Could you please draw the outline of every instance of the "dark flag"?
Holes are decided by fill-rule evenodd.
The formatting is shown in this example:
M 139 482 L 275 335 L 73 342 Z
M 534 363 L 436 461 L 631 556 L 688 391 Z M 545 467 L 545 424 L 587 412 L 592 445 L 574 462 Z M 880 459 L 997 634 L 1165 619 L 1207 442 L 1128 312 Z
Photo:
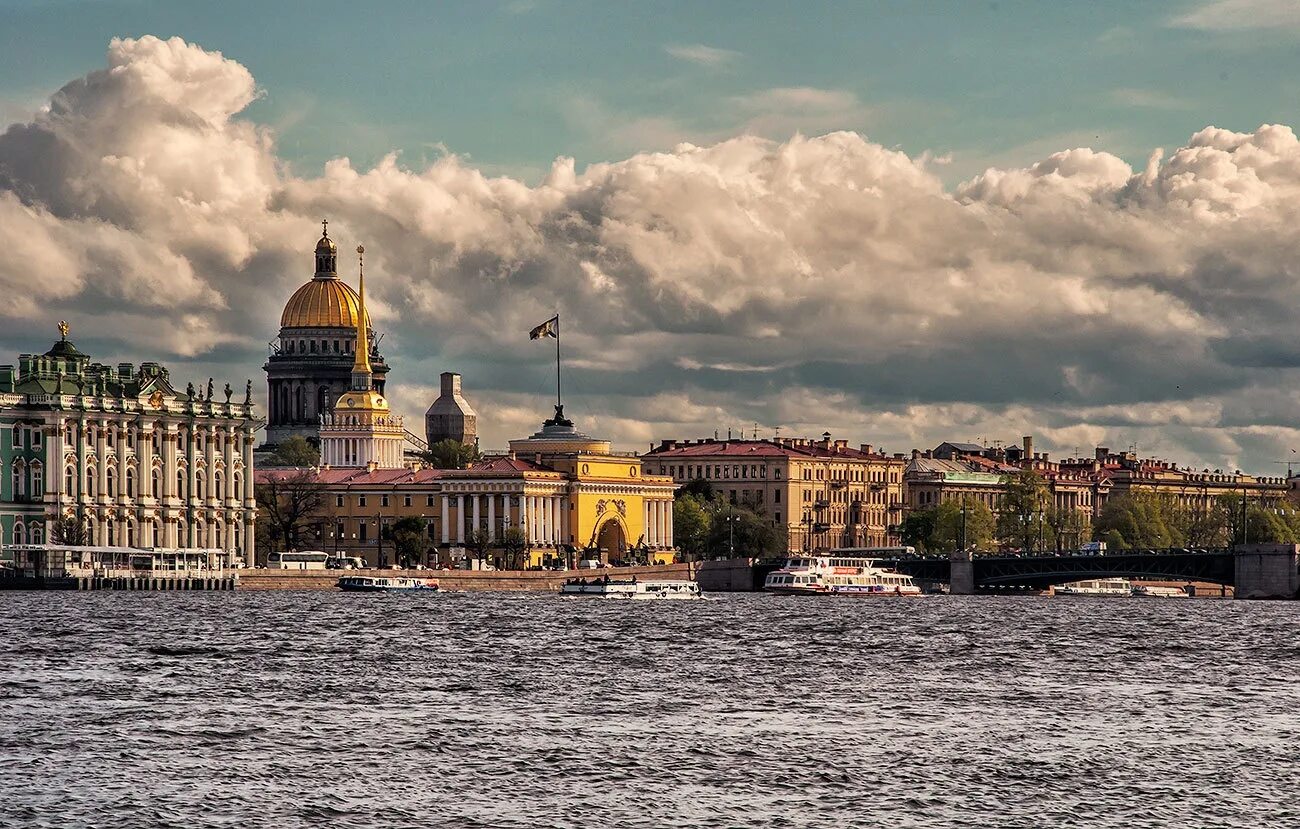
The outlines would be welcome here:
M 558 315 L 532 329 L 529 334 L 530 340 L 534 340 L 548 336 L 558 338 L 557 328 L 558 320 Z

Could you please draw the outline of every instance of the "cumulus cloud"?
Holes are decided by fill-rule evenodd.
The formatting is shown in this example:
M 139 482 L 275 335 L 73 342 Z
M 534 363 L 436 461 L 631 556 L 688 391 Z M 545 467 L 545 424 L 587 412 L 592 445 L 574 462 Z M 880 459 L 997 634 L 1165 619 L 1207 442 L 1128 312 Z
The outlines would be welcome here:
M 1170 21 L 1176 27 L 1214 31 L 1220 31 L 1280 28 L 1294 30 L 1300 29 L 1300 18 L 1293 0 L 1209 0 Z
M 558 309 L 564 315 L 570 409 L 586 427 L 627 443 L 737 429 L 839 435 L 901 451 L 950 439 L 1012 440 L 1032 432 L 1053 452 L 1135 444 L 1187 463 L 1271 471 L 1270 456 L 1300 442 L 1289 420 L 1294 396 L 1275 392 L 1295 378 L 1300 351 L 1288 345 L 1300 305 L 1296 253 L 1300 239 L 1300 141 L 1281 124 L 1240 133 L 1208 126 L 1172 152 L 1155 151 L 1140 170 L 1097 148 L 1061 149 L 1024 168 L 991 168 L 948 191 L 925 155 L 911 156 L 844 131 L 775 141 L 747 135 L 578 168 L 561 157 L 538 185 L 486 174 L 452 153 L 417 169 L 392 156 L 365 170 L 340 155 L 317 174 L 293 174 L 277 157 L 273 134 L 239 115 L 260 92 L 244 66 L 195 45 L 146 37 L 112 42 L 106 67 L 64 86 L 41 113 L 0 133 L 0 284 L 9 290 L 5 339 L 13 350 L 40 347 L 36 328 L 66 317 L 95 340 L 97 357 L 170 359 L 180 375 L 257 376 L 285 298 L 309 276 L 319 218 L 328 217 L 344 251 L 365 243 L 373 312 L 392 365 L 391 395 L 408 416 L 420 416 L 441 369 L 461 370 L 489 444 L 503 444 L 542 418 L 551 386 L 549 354 L 523 334 Z M 740 97 L 730 104 L 758 115 L 784 108 L 837 114 L 864 108 L 852 93 L 785 87 Z

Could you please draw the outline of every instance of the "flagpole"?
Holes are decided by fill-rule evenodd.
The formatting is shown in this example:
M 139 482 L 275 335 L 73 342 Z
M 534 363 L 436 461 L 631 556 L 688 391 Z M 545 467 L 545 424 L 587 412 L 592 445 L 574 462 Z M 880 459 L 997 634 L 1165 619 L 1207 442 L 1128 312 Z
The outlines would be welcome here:
M 560 333 L 560 326 L 559 315 L 557 311 L 555 318 L 556 359 L 557 379 L 557 417 L 562 417 L 561 374 Z

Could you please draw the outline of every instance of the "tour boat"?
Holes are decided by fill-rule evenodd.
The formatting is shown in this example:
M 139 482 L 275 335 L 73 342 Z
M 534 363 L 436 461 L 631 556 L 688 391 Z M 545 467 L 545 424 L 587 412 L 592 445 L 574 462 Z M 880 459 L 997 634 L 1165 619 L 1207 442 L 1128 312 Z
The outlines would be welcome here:
M 337 585 L 340 589 L 350 592 L 397 592 L 420 591 L 437 591 L 439 587 L 438 581 L 434 579 L 422 579 L 399 577 L 347 576 L 338 579 Z
M 1132 594 L 1132 587 L 1128 579 L 1120 578 L 1105 578 L 1079 581 L 1056 586 L 1053 591 L 1053 595 L 1076 596 L 1128 597 Z
M 909 576 L 880 567 L 876 559 L 854 555 L 842 555 L 833 550 L 827 555 L 814 555 L 788 559 L 781 568 L 769 574 L 763 588 L 769 592 L 798 595 L 828 595 L 858 597 L 919 596 L 922 592 Z
M 561 588 L 561 596 L 590 596 L 609 599 L 649 600 L 685 600 L 702 599 L 702 594 L 698 584 L 692 581 L 663 580 L 614 579 L 604 578 L 580 578 L 569 579 Z
M 1131 588 L 1133 597 L 1152 598 L 1188 598 L 1188 592 L 1182 588 L 1166 586 L 1150 585 L 1135 585 Z

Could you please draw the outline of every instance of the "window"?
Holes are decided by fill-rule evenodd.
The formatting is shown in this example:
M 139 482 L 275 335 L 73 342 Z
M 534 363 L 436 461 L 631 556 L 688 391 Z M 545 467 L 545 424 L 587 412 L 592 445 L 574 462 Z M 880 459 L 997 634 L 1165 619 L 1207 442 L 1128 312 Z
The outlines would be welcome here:
M 34 466 L 32 470 L 32 497 L 39 498 L 43 496 L 43 469 L 39 466 Z M 37 540 L 32 543 L 39 543 Z M 35 527 L 32 532 L 36 532 Z
M 432 495 L 426 495 L 426 506 L 431 507 L 435 506 L 435 497 Z
M 410 495 L 403 495 L 403 503 L 404 507 L 408 507 L 408 508 L 412 506 L 412 499 Z
M 340 521 L 336 522 L 335 535 L 335 539 L 341 539 L 344 537 L 345 527 L 344 522 Z
M 781 503 L 781 491 L 778 489 L 774 491 L 774 495 L 773 502 L 776 503 Z
M 359 521 L 359 541 L 363 543 L 367 542 L 368 538 L 368 525 L 363 521 Z
M 358 507 L 362 507 L 362 508 L 366 507 L 366 495 L 358 495 Z
M 336 495 L 336 507 L 340 508 L 344 506 L 344 495 Z
M 381 496 L 381 507 L 389 507 L 389 496 L 386 494 Z
M 39 427 L 32 430 L 32 444 L 33 448 L 37 449 L 41 448 L 42 435 L 42 431 Z M 38 528 L 34 528 L 33 532 L 39 532 Z

